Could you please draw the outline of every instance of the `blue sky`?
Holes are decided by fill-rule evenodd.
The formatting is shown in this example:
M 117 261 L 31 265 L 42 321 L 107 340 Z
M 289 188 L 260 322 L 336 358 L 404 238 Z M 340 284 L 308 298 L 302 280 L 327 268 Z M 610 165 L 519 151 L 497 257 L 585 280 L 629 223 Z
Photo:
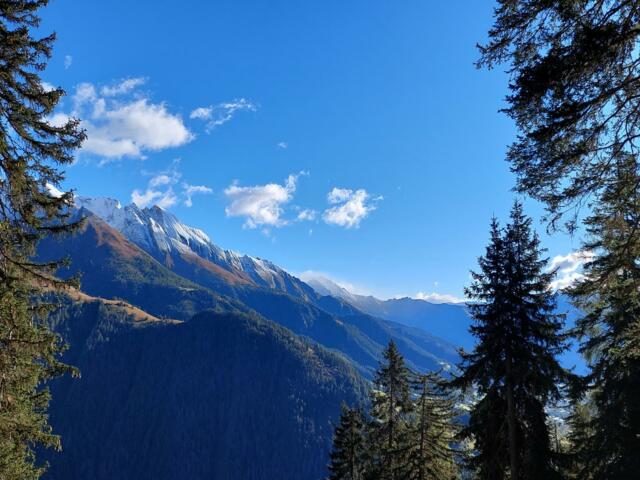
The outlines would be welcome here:
M 204 2 L 53 0 L 43 14 L 42 32 L 55 30 L 58 36 L 53 59 L 43 77 L 46 82 L 64 88 L 68 93 L 57 115 L 77 114 L 83 118 L 90 137 L 75 165 L 68 167 L 66 186 L 83 195 L 115 197 L 123 203 L 160 203 L 187 223 L 202 228 L 218 245 L 271 260 L 293 272 L 317 271 L 382 297 L 442 293 L 459 297 L 486 243 L 491 215 L 505 218 L 513 200 L 513 180 L 503 154 L 516 133 L 510 120 L 500 110 L 508 82 L 503 71 L 477 70 L 472 63 L 491 23 L 493 1 L 277 1 L 265 2 L 237 0 Z M 550 256 L 565 255 L 579 247 L 579 239 L 557 234 L 543 237 Z M 531 201 L 525 202 L 529 213 L 538 218 L 543 209 Z

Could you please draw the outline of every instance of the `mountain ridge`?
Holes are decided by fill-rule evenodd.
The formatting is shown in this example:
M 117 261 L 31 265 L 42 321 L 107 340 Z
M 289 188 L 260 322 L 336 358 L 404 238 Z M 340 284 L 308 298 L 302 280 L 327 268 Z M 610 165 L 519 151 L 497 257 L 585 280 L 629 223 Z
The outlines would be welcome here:
M 184 272 L 195 265 L 199 270 L 203 280 L 216 288 L 224 288 L 225 282 L 243 285 L 252 285 L 279 290 L 305 298 L 315 295 L 313 289 L 272 262 L 258 257 L 239 254 L 231 250 L 225 250 L 214 244 L 203 230 L 181 223 L 175 215 L 157 206 L 141 209 L 132 203 L 123 207 L 117 200 L 106 198 L 98 198 L 77 196 L 74 200 L 77 208 L 84 208 L 101 218 L 135 244 L 166 265 L 172 268 L 188 265 Z
M 381 351 L 391 338 L 405 346 L 405 352 L 412 366 L 419 370 L 437 369 L 458 361 L 455 348 L 428 334 L 401 330 L 384 320 L 367 315 L 348 305 L 337 308 L 339 301 L 329 297 L 321 297 L 305 284 L 311 294 L 295 296 L 281 290 L 249 285 L 225 285 L 221 288 L 199 281 L 196 270 L 190 270 L 187 278 L 174 266 L 163 263 L 124 237 L 122 233 L 111 227 L 98 216 L 82 207 L 77 213 L 86 217 L 85 225 L 76 235 L 59 240 L 47 239 L 40 244 L 45 260 L 70 255 L 72 268 L 65 275 L 82 274 L 82 289 L 86 294 L 111 299 L 123 299 L 157 317 L 187 320 L 201 310 L 213 308 L 221 312 L 254 312 L 289 329 L 295 334 L 307 337 L 330 349 L 343 353 L 363 375 L 370 378 L 378 363 Z
M 408 326 L 422 329 L 455 345 L 470 350 L 475 342 L 469 331 L 471 319 L 467 312 L 465 303 L 435 303 L 409 297 L 387 299 L 383 300 L 370 295 L 362 295 L 356 294 L 341 286 L 327 277 L 314 273 L 301 275 L 304 281 L 322 295 L 329 295 L 339 298 L 363 312 L 376 317 Z

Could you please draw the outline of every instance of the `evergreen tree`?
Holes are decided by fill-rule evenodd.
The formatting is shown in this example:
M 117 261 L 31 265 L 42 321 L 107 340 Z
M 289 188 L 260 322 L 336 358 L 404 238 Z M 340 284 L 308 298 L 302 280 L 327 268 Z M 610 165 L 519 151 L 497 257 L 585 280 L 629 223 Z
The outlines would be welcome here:
M 638 261 L 640 238 L 638 227 L 638 151 L 640 94 L 640 3 L 630 0 L 580 2 L 500 0 L 489 42 L 482 50 L 481 63 L 490 67 L 510 60 L 512 78 L 508 112 L 517 123 L 521 134 L 508 153 L 518 179 L 518 189 L 546 202 L 554 223 L 570 208 L 575 214 L 568 223 L 575 227 L 579 207 L 590 200 L 591 213 L 585 223 L 590 237 L 585 247 L 597 256 L 587 267 L 585 280 L 570 292 L 577 304 L 586 313 L 576 329 L 582 339 L 582 349 L 593 368 L 586 380 L 593 404 L 592 416 L 576 423 L 578 438 L 573 455 L 583 466 L 578 478 L 633 478 L 639 470 L 637 459 L 640 424 L 638 393 L 638 364 L 640 329 L 638 321 Z
M 71 192 L 52 196 L 48 188 L 59 185 L 63 178 L 59 166 L 73 161 L 73 151 L 79 147 L 84 137 L 76 119 L 54 125 L 48 120 L 63 93 L 61 89 L 47 90 L 39 75 L 50 56 L 55 37 L 34 38 L 32 33 L 39 25 L 38 9 L 48 4 L 46 0 L 0 1 L 0 357 L 0 479 L 26 479 L 39 477 L 43 470 L 35 464 L 33 446 L 60 447 L 59 439 L 52 433 L 47 421 L 48 391 L 40 387 L 49 379 L 70 369 L 58 360 L 64 347 L 59 337 L 50 331 L 42 316 L 47 305 L 33 305 L 31 300 L 41 287 L 56 288 L 64 285 L 52 277 L 59 263 L 39 264 L 31 260 L 37 239 L 44 235 L 65 233 L 78 225 L 68 221 Z
M 615 175 L 612 160 L 620 153 L 632 153 L 637 163 L 637 141 L 640 134 L 638 115 L 640 107 L 640 3 L 634 0 L 583 1 L 538 0 L 498 0 L 493 28 L 489 32 L 489 42 L 481 48 L 480 66 L 493 67 L 503 63 L 509 63 L 511 78 L 507 112 L 515 121 L 520 134 L 508 152 L 508 158 L 517 177 L 517 189 L 546 203 L 551 215 L 552 225 L 570 210 L 569 227 L 575 226 L 580 207 L 586 199 L 600 192 Z
M 496 218 L 491 221 L 490 242 L 483 257 L 478 258 L 481 273 L 472 272 L 473 284 L 466 290 L 466 294 L 479 302 L 469 304 L 468 308 L 475 321 L 471 328 L 471 333 L 479 339 L 472 353 L 461 352 L 463 360 L 462 370 L 463 375 L 451 382 L 454 387 L 468 388 L 475 384 L 480 396 L 474 407 L 467 426 L 460 433 L 460 439 L 472 439 L 477 453 L 469 458 L 469 468 L 476 472 L 479 479 L 486 480 L 504 478 L 509 452 L 505 423 L 506 403 L 500 374 L 503 370 L 501 356 L 506 335 L 502 312 L 501 300 L 505 297 L 505 275 L 504 268 L 505 248 L 501 230 Z
M 365 459 L 366 447 L 364 431 L 365 424 L 362 412 L 358 409 L 351 409 L 343 404 L 341 408 L 341 413 L 340 422 L 335 431 L 333 447 L 329 469 L 331 473 L 328 480 L 363 480 L 365 472 Z
M 371 395 L 371 417 L 369 438 L 371 461 L 375 471 L 374 478 L 379 479 L 400 479 L 404 478 L 406 463 L 406 458 L 409 452 L 408 433 L 410 417 L 413 407 L 410 392 L 409 370 L 406 366 L 403 357 L 399 352 L 394 341 L 392 339 L 383 353 L 383 359 L 374 381 L 374 389 Z
M 580 401 L 573 404 L 571 413 L 567 420 L 569 431 L 567 438 L 569 442 L 569 450 L 563 459 L 565 477 L 569 479 L 582 480 L 593 480 L 593 477 L 587 467 L 591 453 L 589 447 L 593 435 L 592 422 L 594 408 L 591 401 Z
M 442 387 L 442 380 L 440 375 L 433 374 L 418 375 L 414 382 L 414 386 L 417 396 L 414 405 L 414 415 L 410 427 L 410 437 L 411 451 L 408 457 L 407 479 L 416 480 L 448 480 L 458 478 L 453 447 L 455 434 L 453 422 L 453 401 Z
M 463 353 L 463 360 L 460 365 L 461 375 L 452 381 L 452 386 L 464 388 L 476 387 L 480 400 L 472 409 L 469 425 L 462 431 L 462 438 L 474 437 L 479 454 L 470 462 L 480 478 L 494 480 L 502 478 L 517 480 L 558 477 L 551 448 L 544 407 L 551 401 L 559 399 L 561 393 L 558 385 L 571 379 L 569 374 L 559 366 L 556 357 L 564 348 L 561 318 L 554 314 L 555 297 L 549 288 L 553 273 L 544 273 L 548 262 L 540 256 L 543 252 L 538 237 L 531 230 L 531 220 L 524 215 L 521 204 L 515 201 L 508 226 L 503 232 L 494 218 L 491 227 L 491 241 L 484 256 L 479 259 L 480 272 L 472 272 L 473 282 L 466 290 L 467 296 L 477 302 L 468 305 L 475 322 L 470 331 L 479 339 L 472 353 Z
M 621 154 L 615 161 L 616 176 L 603 192 L 601 199 L 586 222 L 589 239 L 584 246 L 596 256 L 585 266 L 585 278 L 569 291 L 576 303 L 585 314 L 578 322 L 577 330 L 582 339 L 581 349 L 590 361 L 591 371 L 586 381 L 595 412 L 582 431 L 592 432 L 582 438 L 581 451 L 586 462 L 583 468 L 595 479 L 626 479 L 637 478 L 640 466 L 640 352 L 640 238 L 636 232 L 640 223 L 640 177 L 635 157 Z
M 509 463 L 509 445 L 505 422 L 506 402 L 501 388 L 497 385 L 492 385 L 481 389 L 481 397 L 474 405 L 467 426 L 460 431 L 459 439 L 468 442 L 472 447 L 467 462 L 468 469 L 476 474 L 472 477 L 479 480 L 500 479 L 505 479 Z
M 455 456 L 457 452 L 452 447 L 455 441 L 455 426 L 453 422 L 453 400 L 445 389 L 445 383 L 438 374 L 416 375 L 407 366 L 392 339 L 383 353 L 383 359 L 376 374 L 372 391 L 369 418 L 366 422 L 360 409 L 350 409 L 343 405 L 340 423 L 336 428 L 330 466 L 330 480 L 346 479 L 379 480 L 393 479 L 446 480 L 460 478 Z

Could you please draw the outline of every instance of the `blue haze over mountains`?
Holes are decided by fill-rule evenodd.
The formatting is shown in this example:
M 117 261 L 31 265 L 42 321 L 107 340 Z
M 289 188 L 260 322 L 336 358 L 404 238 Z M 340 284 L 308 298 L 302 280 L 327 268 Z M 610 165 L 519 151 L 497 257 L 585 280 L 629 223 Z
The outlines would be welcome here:
M 82 292 L 71 292 L 63 300 L 64 307 L 52 317 L 52 324 L 71 344 L 66 360 L 82 369 L 82 378 L 53 381 L 52 425 L 63 437 L 63 453 L 42 455 L 51 463 L 49 478 L 132 478 L 153 471 L 153 478 L 301 478 L 324 477 L 333 428 L 342 400 L 351 404 L 366 402 L 366 389 L 385 345 L 393 338 L 412 369 L 450 371 L 458 360 L 457 348 L 471 349 L 474 341 L 468 332 L 470 319 L 463 305 L 435 304 L 409 298 L 385 300 L 355 295 L 324 279 L 301 280 L 271 262 L 220 248 L 201 230 L 182 224 L 174 215 L 158 207 L 141 209 L 134 205 L 123 206 L 111 199 L 76 197 L 77 214 L 87 219 L 79 233 L 63 240 L 46 239 L 38 250 L 43 259 L 70 255 L 73 266 L 60 275 L 82 274 Z M 251 429 L 249 438 L 238 433 Z
M 185 321 L 201 309 L 213 306 L 211 295 L 221 304 L 228 304 L 242 311 L 252 310 L 300 334 L 310 337 L 325 346 L 343 352 L 367 377 L 376 369 L 379 353 L 392 336 L 406 345 L 406 357 L 417 368 L 437 368 L 457 361 L 456 346 L 427 332 L 396 322 L 391 322 L 366 314 L 342 299 L 323 295 L 304 282 L 267 260 L 240 254 L 217 247 L 202 230 L 182 224 L 174 215 L 158 207 L 140 209 L 134 204 L 123 207 L 115 200 L 78 197 L 76 201 L 80 215 L 87 217 L 86 227 L 80 234 L 63 242 L 49 241 L 43 243 L 42 251 L 50 256 L 71 255 L 72 267 L 68 274 L 82 272 L 82 290 L 91 295 L 107 298 L 122 298 L 152 314 Z M 162 289 L 169 298 L 181 298 L 181 308 L 175 308 L 175 302 L 158 301 L 152 291 Z

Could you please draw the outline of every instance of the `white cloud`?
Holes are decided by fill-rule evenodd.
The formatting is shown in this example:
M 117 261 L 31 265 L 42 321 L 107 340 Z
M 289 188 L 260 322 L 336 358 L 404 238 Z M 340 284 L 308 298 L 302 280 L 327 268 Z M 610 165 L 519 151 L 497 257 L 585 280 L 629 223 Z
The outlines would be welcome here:
M 62 197 L 65 194 L 54 185 L 50 183 L 46 183 L 45 187 L 49 195 L 53 197 L 58 198 Z
M 576 251 L 564 256 L 560 255 L 554 257 L 551 261 L 549 268 L 550 271 L 557 271 L 561 273 L 569 273 L 577 271 L 580 268 L 587 262 L 594 258 L 594 253 L 589 251 Z
M 163 208 L 168 208 L 174 205 L 178 202 L 177 196 L 174 192 L 173 187 L 181 178 L 181 174 L 177 168 L 180 160 L 175 160 L 168 169 L 159 173 L 153 175 L 147 183 L 147 188 L 143 191 L 136 188 L 131 195 L 131 199 L 138 207 L 143 208 L 153 205 L 157 205 Z
M 290 201 L 296 189 L 297 181 L 300 175 L 307 175 L 306 171 L 295 175 L 289 175 L 283 185 L 274 183 L 269 184 L 243 187 L 234 183 L 223 191 L 230 203 L 225 210 L 227 217 L 246 217 L 244 227 L 253 229 L 262 226 L 280 227 L 288 223 L 282 217 L 284 210 L 283 206 Z
M 288 143 L 283 141 L 278 143 L 277 146 L 282 149 L 287 149 L 288 147 Z
M 78 109 L 87 103 L 91 103 L 97 99 L 97 93 L 95 88 L 93 84 L 86 82 L 84 82 L 77 85 L 72 99 L 74 103 L 76 109 Z
M 57 113 L 48 118 L 49 125 L 50 124 L 55 127 L 60 127 L 64 125 L 70 120 L 70 116 L 66 114 L 61 113 Z
M 169 113 L 164 104 L 149 104 L 145 98 L 104 113 L 104 117 L 108 122 L 108 133 L 118 138 L 128 137 L 132 139 L 137 147 L 141 149 L 159 150 L 164 148 L 178 146 L 188 142 L 192 137 L 183 124 L 180 118 Z
M 79 154 L 88 153 L 102 157 L 102 163 L 127 157 L 138 158 L 145 158 L 145 152 L 162 150 L 179 146 L 191 141 L 194 137 L 184 124 L 180 116 L 170 112 L 164 103 L 154 103 L 148 98 L 134 90 L 145 82 L 145 78 L 128 78 L 110 86 L 103 87 L 98 90 L 93 84 L 85 82 L 77 85 L 72 99 L 73 109 L 70 115 L 60 112 L 53 116 L 62 120 L 61 115 L 72 116 L 82 119 L 82 127 L 86 129 L 87 137 Z
M 134 77 L 130 78 L 124 79 L 113 85 L 109 86 L 103 86 L 100 91 L 102 96 L 109 97 L 127 94 L 146 83 L 146 78 L 142 77 Z
M 415 294 L 414 298 L 419 300 L 423 300 L 432 303 L 463 303 L 467 300 L 448 294 L 442 294 L 434 292 L 430 293 L 423 292 L 419 292 Z
M 210 119 L 212 114 L 213 108 L 211 107 L 199 107 L 195 109 L 190 113 L 189 118 L 194 119 L 199 119 L 206 120 Z
M 180 161 L 176 158 L 166 170 L 152 174 L 145 189 L 135 189 L 131 195 L 131 199 L 138 207 L 143 208 L 153 205 L 157 205 L 163 208 L 168 208 L 175 205 L 181 200 L 187 207 L 192 207 L 193 203 L 192 197 L 195 195 L 211 193 L 212 189 L 203 185 L 192 185 L 183 182 L 180 186 L 183 190 L 176 192 L 175 188 L 183 177 L 178 168 Z
M 552 259 L 548 269 L 550 271 L 555 271 L 557 275 L 555 280 L 551 284 L 552 290 L 560 290 L 569 287 L 586 277 L 582 272 L 583 265 L 592 260 L 595 256 L 593 252 L 589 251 L 576 251 L 564 256 L 560 255 L 556 256 Z
M 315 220 L 317 213 L 315 210 L 309 209 L 304 209 L 298 212 L 297 219 L 299 221 L 311 221 Z
M 231 120 L 236 113 L 240 111 L 254 111 L 258 110 L 256 105 L 244 98 L 240 98 L 232 101 L 204 107 L 199 107 L 191 111 L 190 118 L 207 121 L 206 127 L 207 133 Z
M 69 69 L 73 62 L 73 57 L 70 55 L 65 55 L 64 60 L 64 66 L 65 70 L 68 69 Z
M 44 91 L 46 92 L 50 92 L 57 89 L 56 88 L 56 87 L 49 83 L 45 81 L 41 81 L 41 85 Z
M 551 282 L 550 287 L 552 291 L 561 290 L 570 287 L 585 278 L 585 275 L 579 272 L 574 272 L 569 274 L 559 277 L 555 280 Z
M 72 100 L 73 107 L 71 112 L 57 112 L 52 117 L 62 120 L 62 116 L 80 118 L 82 127 L 86 130 L 87 138 L 79 152 L 80 155 L 87 153 L 102 157 L 101 163 L 124 158 L 146 158 L 146 153 L 181 146 L 196 138 L 185 125 L 181 116 L 171 111 L 165 102 L 153 102 L 148 94 L 138 89 L 148 81 L 143 77 L 131 77 L 100 87 L 88 82 L 77 84 Z M 196 108 L 190 114 L 190 118 L 205 120 L 207 132 L 229 121 L 238 111 L 256 111 L 257 107 L 246 99 L 241 98 L 214 106 Z M 47 83 L 43 88 L 50 88 Z
M 132 192 L 131 199 L 138 207 L 143 208 L 152 205 L 156 205 L 162 208 L 168 208 L 176 204 L 177 198 L 171 188 L 165 191 L 155 190 L 151 188 L 148 188 L 143 192 L 137 189 Z
M 373 198 L 363 189 L 359 189 L 354 191 L 349 189 L 333 188 L 327 196 L 328 202 L 334 206 L 325 210 L 323 216 L 325 223 L 332 224 L 348 228 L 358 228 L 361 221 L 377 208 L 375 203 L 383 199 L 381 196 Z
M 97 103 L 99 110 L 95 110 L 91 121 L 83 121 L 83 125 L 87 130 L 87 139 L 83 146 L 84 150 L 109 158 L 121 158 L 126 156 L 137 157 L 143 157 L 144 150 L 157 151 L 185 144 L 193 138 L 179 117 L 168 112 L 164 104 L 150 104 L 145 98 L 128 104 L 116 107 L 110 111 L 101 106 L 102 102 Z
M 193 205 L 192 198 L 194 195 L 201 194 L 210 194 L 214 191 L 212 189 L 206 186 L 202 185 L 195 185 L 183 184 L 185 197 L 184 203 L 187 207 L 191 207 Z
M 153 177 L 149 182 L 149 187 L 156 187 L 164 185 L 169 185 L 174 183 L 177 181 L 176 174 L 170 174 L 172 175 L 164 174 L 160 174 Z
M 334 187 L 331 192 L 327 195 L 327 199 L 330 204 L 334 204 L 343 202 L 348 200 L 353 195 L 353 191 L 348 189 L 343 189 Z

